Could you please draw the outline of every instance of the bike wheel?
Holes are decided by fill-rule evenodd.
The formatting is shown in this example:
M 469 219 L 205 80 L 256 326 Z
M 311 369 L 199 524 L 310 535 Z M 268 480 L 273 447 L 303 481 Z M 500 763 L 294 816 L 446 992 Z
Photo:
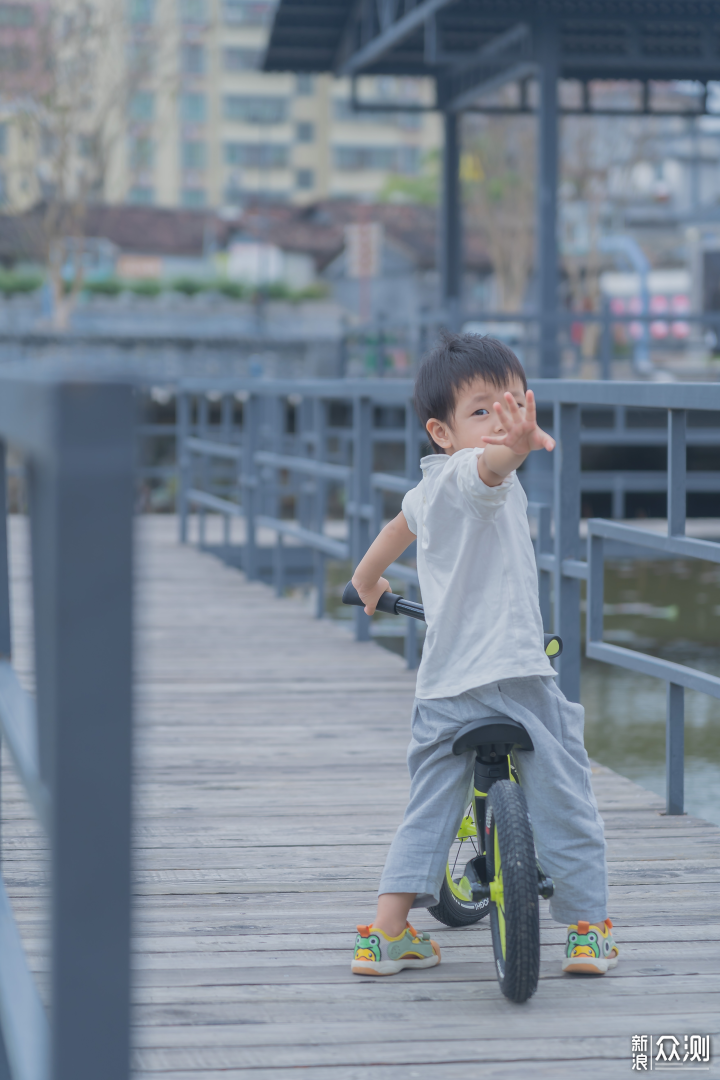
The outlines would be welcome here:
M 524 793 L 518 785 L 509 781 L 498 781 L 492 786 L 487 799 L 486 814 L 487 868 L 491 894 L 490 914 L 493 948 L 498 979 L 503 994 L 511 1001 L 521 1004 L 536 991 L 539 974 L 540 936 L 539 931 L 538 875 L 534 845 Z
M 457 835 L 450 849 L 445 876 L 442 885 L 438 904 L 427 910 L 439 921 L 450 927 L 460 927 L 474 924 L 487 915 L 490 909 L 489 899 L 473 900 L 470 881 L 477 881 L 477 875 L 470 870 L 470 876 L 466 875 L 466 865 L 479 854 L 474 816 L 474 807 L 471 805 L 466 812 Z

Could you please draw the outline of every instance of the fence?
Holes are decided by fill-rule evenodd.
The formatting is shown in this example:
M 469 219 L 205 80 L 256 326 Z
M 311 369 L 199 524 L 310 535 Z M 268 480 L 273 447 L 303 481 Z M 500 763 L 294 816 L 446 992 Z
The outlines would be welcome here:
M 0 501 L 6 497 L 5 443 L 10 443 L 24 455 L 28 488 L 35 639 L 36 698 L 23 690 L 11 663 L 11 631 L 6 516 L 0 515 L 0 730 L 18 776 L 50 843 L 50 1016 L 46 1014 L 24 952 L 4 885 L 0 880 L 0 1078 L 14 1080 L 127 1080 L 129 1069 L 130 810 L 132 574 L 132 523 L 136 435 L 131 387 L 1 375 L 0 389 Z
M 594 659 L 663 679 L 668 684 L 666 755 L 668 814 L 683 813 L 684 727 L 684 687 L 689 687 L 720 698 L 720 679 L 688 667 L 602 641 L 604 540 L 612 539 L 641 550 L 720 562 L 720 544 L 685 537 L 687 416 L 720 414 L 720 385 L 629 383 L 539 380 L 531 384 L 541 405 L 552 410 L 554 435 L 558 441 L 548 487 L 542 474 L 528 477 L 542 497 L 530 503 L 529 512 L 538 519 L 536 544 L 543 622 L 564 638 L 564 653 L 560 660 L 559 683 L 568 697 L 579 701 L 581 648 L 580 582 L 588 581 L 586 654 Z M 214 384 L 214 393 L 241 395 L 244 400 L 243 426 L 200 439 L 191 433 L 191 399 L 208 392 L 208 384 L 186 383 L 180 388 L 180 539 L 188 540 L 188 515 L 193 508 L 199 512 L 200 543 L 205 541 L 204 515 L 210 510 L 224 515 L 226 551 L 230 551 L 229 519 L 237 516 L 245 521 L 245 544 L 237 560 L 251 577 L 270 576 L 279 592 L 287 581 L 287 540 L 313 554 L 312 578 L 317 586 L 317 616 L 323 615 L 326 559 L 357 561 L 381 526 L 385 493 L 402 494 L 419 480 L 419 451 L 425 440 L 408 402 L 410 383 L 397 381 L 327 381 L 282 383 Z M 668 471 L 663 475 L 669 506 L 667 535 L 597 517 L 588 522 L 587 556 L 583 560 L 580 537 L 581 493 L 581 410 L 661 410 L 667 418 Z M 328 484 L 342 487 L 347 534 L 340 538 L 327 535 Z M 384 440 L 404 445 L 403 464 L 394 474 L 373 469 L 372 447 Z M 412 564 L 395 563 L 388 574 L 404 581 L 413 599 L 419 582 Z M 209 462 L 222 459 L 232 462 L 232 475 L 224 475 L 224 492 L 213 491 Z M 417 663 L 416 623 L 406 621 L 405 655 L 410 667 Z M 361 610 L 354 609 L 355 633 L 360 640 L 370 636 L 370 622 Z M 291 521 L 281 514 L 281 490 L 293 495 L 296 510 Z M 257 531 L 263 527 L 276 537 L 271 549 L 258 547 Z M 286 423 L 288 407 L 295 409 L 295 426 Z M 542 490 L 552 490 L 552 500 L 543 500 Z M 346 424 L 337 423 L 343 405 Z

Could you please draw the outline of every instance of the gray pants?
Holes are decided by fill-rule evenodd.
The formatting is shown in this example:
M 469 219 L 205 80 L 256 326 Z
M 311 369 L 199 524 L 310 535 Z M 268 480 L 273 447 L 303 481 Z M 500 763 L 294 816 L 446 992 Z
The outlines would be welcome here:
M 590 765 L 583 741 L 584 711 L 581 705 L 568 702 L 551 677 L 532 676 L 486 685 L 447 699 L 415 699 L 411 724 L 412 738 L 407 755 L 412 787 L 405 816 L 392 843 L 381 878 L 379 893 L 417 893 L 413 908 L 429 907 L 438 900 L 449 850 L 469 801 L 475 755 L 474 750 L 455 757 L 451 744 L 458 730 L 473 719 L 501 713 L 523 724 L 532 739 L 535 750 L 513 752 L 529 809 L 538 857 L 545 873 L 552 877 L 556 889 L 550 904 L 551 915 L 560 923 L 599 922 L 607 916 L 608 890 L 603 824 L 591 786 Z

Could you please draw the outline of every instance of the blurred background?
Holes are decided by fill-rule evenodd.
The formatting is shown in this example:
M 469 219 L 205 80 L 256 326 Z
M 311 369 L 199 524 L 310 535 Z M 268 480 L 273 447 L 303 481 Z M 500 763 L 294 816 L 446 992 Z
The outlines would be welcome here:
M 446 319 L 438 264 L 443 132 L 433 78 L 392 74 L 351 77 L 282 69 L 282 48 L 267 51 L 276 11 L 275 0 L 62 0 L 58 3 L 0 3 L 0 356 L 42 354 L 49 331 L 101 338 L 104 351 L 160 365 L 142 344 L 147 335 L 164 341 L 163 370 L 187 370 L 191 341 L 205 342 L 201 367 L 289 375 L 299 355 L 303 374 L 409 374 L 430 333 Z M 715 379 L 720 355 L 716 324 L 688 321 L 688 313 L 720 312 L 720 84 L 705 81 L 559 79 L 558 216 L 559 304 L 578 319 L 562 325 L 561 373 L 596 378 L 604 365 L 612 374 Z M 532 372 L 535 336 L 527 317 L 534 305 L 538 90 L 532 77 L 489 91 L 459 118 L 460 185 L 463 208 L 461 324 L 499 334 L 516 347 Z

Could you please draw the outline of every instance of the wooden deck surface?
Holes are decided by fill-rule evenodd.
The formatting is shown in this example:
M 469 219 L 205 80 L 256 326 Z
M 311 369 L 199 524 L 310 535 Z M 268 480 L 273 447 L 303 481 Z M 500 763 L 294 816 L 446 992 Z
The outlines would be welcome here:
M 356 644 L 342 625 L 314 621 L 305 606 L 246 579 L 209 556 L 176 545 L 173 519 L 147 518 L 138 523 L 138 676 L 136 762 L 134 1080 L 215 1080 L 246 1076 L 340 1080 L 555 1077 L 614 1078 L 631 1074 L 631 1035 L 714 1034 L 714 1064 L 702 1076 L 720 1076 L 720 829 L 696 818 L 664 818 L 660 799 L 604 768 L 595 768 L 594 781 L 609 840 L 611 908 L 623 957 L 615 972 L 601 979 L 572 979 L 559 973 L 564 928 L 550 922 L 543 902 L 541 982 L 535 997 L 522 1007 L 504 1001 L 495 980 L 489 926 L 449 931 L 424 912 L 413 919 L 419 929 L 431 930 L 443 948 L 443 963 L 429 972 L 406 972 L 386 980 L 359 979 L 348 971 L 356 923 L 372 918 L 376 885 L 387 848 L 402 815 L 408 788 L 405 757 L 414 679 L 399 659 L 372 643 Z M 6 767 L 3 796 L 4 871 L 34 965 L 43 970 L 43 845 Z M 15 607 L 19 661 L 30 637 L 21 532 L 14 528 Z

